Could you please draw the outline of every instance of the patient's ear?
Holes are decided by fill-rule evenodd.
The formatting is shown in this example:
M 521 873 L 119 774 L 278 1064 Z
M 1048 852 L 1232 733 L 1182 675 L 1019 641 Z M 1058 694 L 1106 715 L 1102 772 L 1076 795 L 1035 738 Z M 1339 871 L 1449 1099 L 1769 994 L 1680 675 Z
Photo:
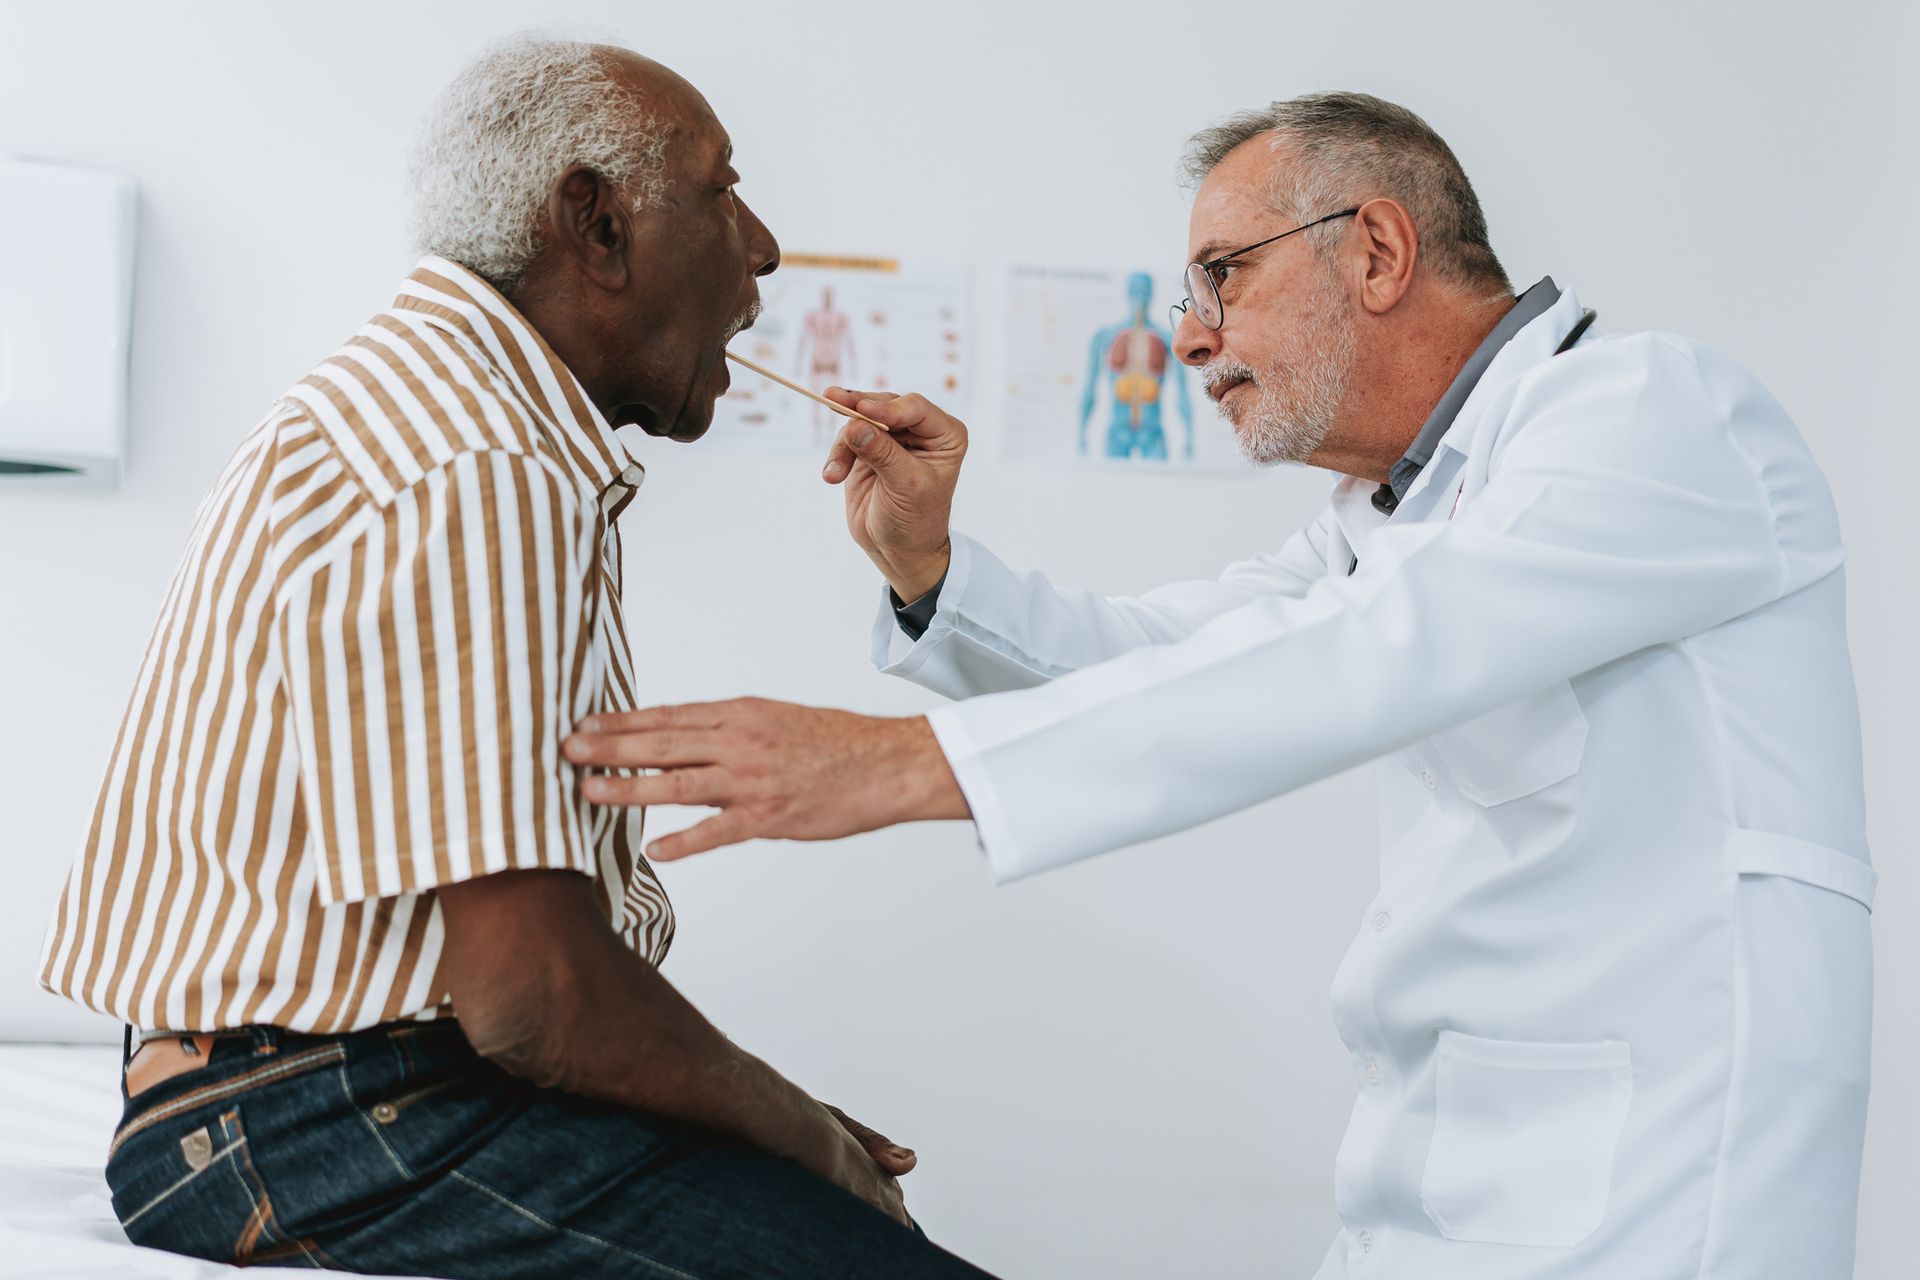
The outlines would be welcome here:
M 615 293 L 626 288 L 630 269 L 629 259 L 633 232 L 631 214 L 610 183 L 596 171 L 582 164 L 568 168 L 555 182 L 549 200 L 549 220 L 556 247 L 593 282 Z

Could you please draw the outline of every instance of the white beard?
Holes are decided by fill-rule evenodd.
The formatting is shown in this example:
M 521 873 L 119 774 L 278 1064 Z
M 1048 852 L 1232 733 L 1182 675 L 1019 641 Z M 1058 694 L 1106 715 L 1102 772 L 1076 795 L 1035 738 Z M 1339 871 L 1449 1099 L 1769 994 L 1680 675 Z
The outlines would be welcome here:
M 1239 362 L 1219 358 L 1204 367 L 1202 381 L 1209 388 L 1237 378 L 1252 378 L 1259 394 L 1249 406 L 1242 397 L 1233 405 L 1222 404 L 1222 412 L 1235 429 L 1236 442 L 1243 455 L 1256 466 L 1305 461 L 1325 443 L 1348 387 L 1357 349 L 1353 321 L 1337 281 L 1329 273 L 1322 273 L 1298 323 L 1284 334 L 1270 366 L 1259 371 Z

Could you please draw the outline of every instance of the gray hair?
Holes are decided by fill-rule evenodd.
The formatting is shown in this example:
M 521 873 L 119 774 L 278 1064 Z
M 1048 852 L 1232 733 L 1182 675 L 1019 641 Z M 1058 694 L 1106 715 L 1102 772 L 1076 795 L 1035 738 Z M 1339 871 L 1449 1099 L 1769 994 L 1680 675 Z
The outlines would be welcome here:
M 599 45 L 520 35 L 491 47 L 456 77 L 431 108 L 409 160 L 410 228 L 417 250 L 458 261 L 504 291 L 517 287 L 542 246 L 551 185 L 571 166 L 588 166 L 619 191 L 632 191 L 635 211 L 659 202 L 667 190 L 665 151 L 669 131 L 648 114 L 636 95 L 613 77 Z
M 1185 183 L 1194 188 L 1233 150 L 1259 135 L 1271 133 L 1273 149 L 1286 151 L 1293 163 L 1275 173 L 1269 197 L 1276 210 L 1298 224 L 1380 197 L 1394 198 L 1408 210 L 1415 224 L 1421 254 L 1439 278 L 1475 290 L 1512 291 L 1508 278 L 1491 246 L 1485 216 L 1465 172 L 1444 140 L 1414 112 L 1370 95 L 1342 92 L 1308 95 L 1239 113 L 1192 136 L 1183 149 L 1181 168 Z M 1341 224 L 1333 223 L 1306 233 L 1325 253 L 1340 235 Z

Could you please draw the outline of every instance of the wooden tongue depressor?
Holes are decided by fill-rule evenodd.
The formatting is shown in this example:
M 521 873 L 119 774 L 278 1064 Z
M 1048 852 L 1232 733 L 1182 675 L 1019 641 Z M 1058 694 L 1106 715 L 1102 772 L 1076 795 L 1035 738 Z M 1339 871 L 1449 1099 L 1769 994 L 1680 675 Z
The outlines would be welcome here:
M 804 396 L 830 409 L 840 415 L 864 421 L 883 431 L 891 431 L 888 427 L 866 416 L 832 401 L 804 386 L 791 381 L 767 368 L 728 349 L 723 352 L 728 358 L 772 381 Z

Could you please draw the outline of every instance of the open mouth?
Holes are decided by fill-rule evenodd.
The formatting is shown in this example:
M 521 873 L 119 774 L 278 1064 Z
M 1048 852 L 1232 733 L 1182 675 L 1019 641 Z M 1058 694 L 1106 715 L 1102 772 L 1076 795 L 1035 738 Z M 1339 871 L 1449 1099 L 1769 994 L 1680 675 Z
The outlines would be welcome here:
M 723 351 L 738 334 L 752 327 L 764 310 L 764 305 L 757 297 L 731 321 L 724 334 L 720 346 Z

